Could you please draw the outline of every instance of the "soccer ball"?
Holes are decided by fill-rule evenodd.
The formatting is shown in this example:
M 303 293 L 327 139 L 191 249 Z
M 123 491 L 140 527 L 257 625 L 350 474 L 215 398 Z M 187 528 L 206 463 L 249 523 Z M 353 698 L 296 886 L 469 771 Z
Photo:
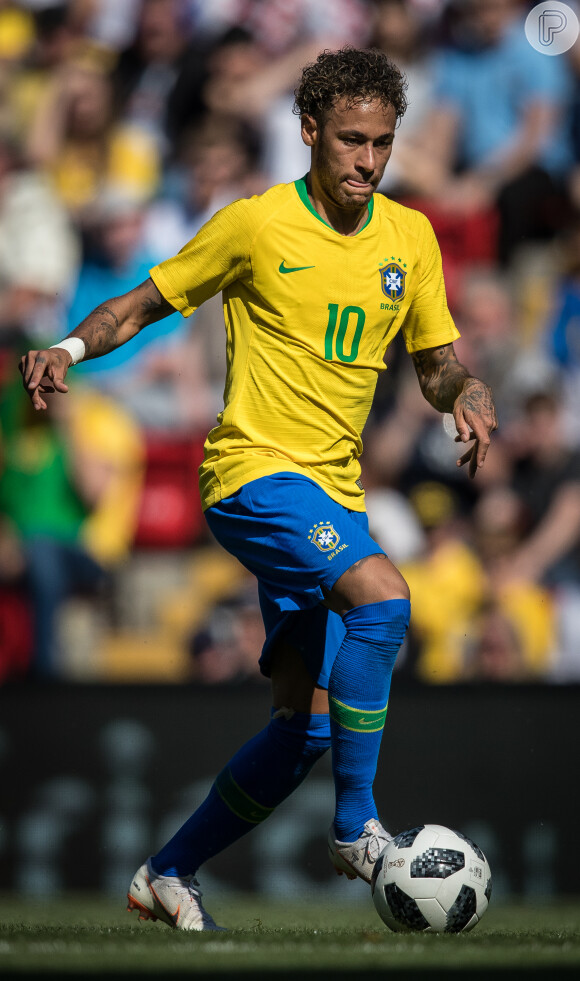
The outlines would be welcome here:
M 471 930 L 479 921 L 487 909 L 491 893 L 491 871 L 483 852 L 475 843 L 461 833 L 440 825 L 426 824 L 400 834 L 387 844 L 374 867 L 371 885 L 374 903 L 380 917 L 389 928 L 396 932 L 417 931 L 431 933 L 445 932 L 452 933 Z

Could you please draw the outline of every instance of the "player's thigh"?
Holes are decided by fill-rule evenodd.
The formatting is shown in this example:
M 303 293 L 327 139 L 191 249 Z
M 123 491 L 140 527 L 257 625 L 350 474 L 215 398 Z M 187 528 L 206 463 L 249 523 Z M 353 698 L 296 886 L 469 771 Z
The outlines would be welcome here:
M 294 692 L 302 704 L 312 699 L 312 685 L 327 689 L 331 668 L 346 631 L 339 614 L 356 605 L 403 594 L 399 582 L 385 586 L 385 569 L 395 569 L 369 534 L 367 514 L 347 510 L 329 497 L 314 481 L 294 473 L 281 473 L 251 481 L 233 495 L 208 509 L 205 516 L 216 540 L 258 577 L 261 609 L 267 636 L 259 663 L 262 673 L 271 678 L 273 654 L 289 647 L 298 652 L 309 676 L 308 691 L 294 671 L 292 657 L 279 658 L 277 691 Z M 366 561 L 379 555 L 384 557 L 378 573 L 367 572 Z M 370 582 L 373 576 L 382 584 L 379 592 L 370 592 Z M 337 611 L 322 604 L 326 596 L 332 596 Z M 342 580 L 347 586 L 333 594 L 334 585 Z M 360 585 L 355 590 L 353 580 Z
M 410 599 L 410 591 L 405 579 L 396 567 L 385 554 L 377 553 L 362 558 L 347 569 L 329 591 L 325 591 L 325 601 L 329 608 L 341 616 L 354 607 L 395 599 Z
M 307 477 L 289 472 L 276 474 L 251 481 L 230 497 L 218 502 L 206 511 L 206 518 L 212 532 L 219 543 L 238 558 L 258 578 L 262 595 L 266 595 L 282 616 L 289 611 L 305 611 L 321 602 L 348 569 L 374 554 L 382 554 L 382 550 L 369 534 L 366 513 L 350 511 L 328 497 L 321 487 Z

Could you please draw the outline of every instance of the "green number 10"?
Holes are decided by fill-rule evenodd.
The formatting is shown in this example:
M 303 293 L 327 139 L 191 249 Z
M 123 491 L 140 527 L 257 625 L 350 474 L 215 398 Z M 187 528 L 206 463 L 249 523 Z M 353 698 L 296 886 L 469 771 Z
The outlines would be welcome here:
M 334 303 L 328 303 L 329 317 L 325 335 L 325 360 L 333 360 L 333 349 L 335 349 L 337 358 L 343 362 L 349 363 L 355 361 L 358 354 L 360 341 L 365 321 L 365 311 L 358 306 L 347 306 L 342 309 L 335 338 L 335 333 L 337 325 L 339 306 Z M 345 353 L 345 339 L 351 316 L 356 317 L 356 321 L 349 354 Z

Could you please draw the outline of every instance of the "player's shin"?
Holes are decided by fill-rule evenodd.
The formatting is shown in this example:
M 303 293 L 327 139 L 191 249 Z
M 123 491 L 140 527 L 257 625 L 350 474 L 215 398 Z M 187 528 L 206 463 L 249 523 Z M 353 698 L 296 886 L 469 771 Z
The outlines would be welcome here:
M 393 665 L 409 624 L 410 604 L 408 600 L 396 599 L 353 608 L 342 617 L 347 633 L 336 657 L 330 677 L 329 694 L 332 746 L 332 760 L 336 797 L 336 808 L 334 824 L 335 837 L 340 841 L 352 842 L 360 837 L 368 820 L 378 817 L 372 791 L 387 708 Z
M 176 834 L 152 860 L 153 870 L 162 875 L 188 875 L 196 872 L 199 866 L 260 824 L 297 788 L 315 763 L 330 746 L 330 731 L 328 714 L 310 715 L 296 712 L 273 713 L 270 724 L 240 749 L 218 775 L 206 799 Z

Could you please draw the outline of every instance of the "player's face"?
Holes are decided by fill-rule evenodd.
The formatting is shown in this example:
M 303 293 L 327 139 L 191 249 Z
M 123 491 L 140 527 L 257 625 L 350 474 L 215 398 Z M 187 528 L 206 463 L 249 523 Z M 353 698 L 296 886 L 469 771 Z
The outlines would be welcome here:
M 302 139 L 312 148 L 311 178 L 314 197 L 321 193 L 326 205 L 353 212 L 365 207 L 378 186 L 391 153 L 397 119 L 395 109 L 391 106 L 386 107 L 378 100 L 367 100 L 346 109 L 344 101 L 339 101 L 326 116 L 322 125 L 309 116 L 302 116 Z

